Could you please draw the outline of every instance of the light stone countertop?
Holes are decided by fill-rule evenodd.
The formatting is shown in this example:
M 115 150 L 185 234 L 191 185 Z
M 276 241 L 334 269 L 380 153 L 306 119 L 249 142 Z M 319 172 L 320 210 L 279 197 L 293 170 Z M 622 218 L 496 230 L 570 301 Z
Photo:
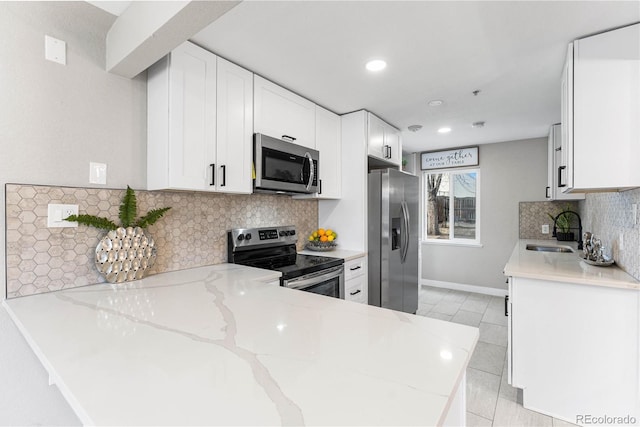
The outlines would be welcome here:
M 3 304 L 83 424 L 105 425 L 441 425 L 463 377 L 479 334 L 475 328 L 265 284 L 278 278 L 280 273 L 231 264 L 223 264 L 149 276 L 143 280 L 121 285 L 101 284 L 7 300 Z
M 362 257 L 366 256 L 368 254 L 364 251 L 348 250 L 338 248 L 332 251 L 316 251 L 305 249 L 297 253 L 308 255 L 324 256 L 334 258 L 341 258 L 348 261 Z
M 522 239 L 516 244 L 511 256 L 504 269 L 504 275 L 510 276 L 600 286 L 634 289 L 640 289 L 640 282 L 615 265 L 607 267 L 592 266 L 582 261 L 580 257 L 582 250 L 577 250 L 577 242 L 559 242 L 551 240 L 532 240 Z M 547 246 L 568 246 L 574 249 L 575 253 L 538 252 L 525 249 L 527 244 L 537 244 Z

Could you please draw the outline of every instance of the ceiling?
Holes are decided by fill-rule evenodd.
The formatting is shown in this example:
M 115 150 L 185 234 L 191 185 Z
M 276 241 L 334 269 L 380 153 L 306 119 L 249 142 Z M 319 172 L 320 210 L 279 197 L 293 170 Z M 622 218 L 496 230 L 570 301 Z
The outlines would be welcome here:
M 635 1 L 356 1 L 244 1 L 193 37 L 192 41 L 339 114 L 365 108 L 403 131 L 404 150 L 411 152 L 547 136 L 549 126 L 560 119 L 560 77 L 567 44 L 577 38 L 612 28 L 640 21 L 640 2 Z M 376 74 L 364 70 L 365 63 L 372 58 L 383 58 L 388 64 L 386 69 Z M 441 107 L 429 107 L 428 100 L 444 100 Z M 440 134 L 436 130 L 444 125 L 453 129 L 449 134 Z M 424 126 L 417 132 L 409 132 L 406 127 L 416 124 Z M 484 128 L 472 128 L 471 123 L 485 120 Z

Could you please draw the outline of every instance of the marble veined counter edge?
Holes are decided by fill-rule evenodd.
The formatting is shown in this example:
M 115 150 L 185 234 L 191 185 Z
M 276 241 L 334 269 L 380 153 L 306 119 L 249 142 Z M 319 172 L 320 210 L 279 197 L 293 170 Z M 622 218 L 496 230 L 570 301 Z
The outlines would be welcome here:
M 4 301 L 9 313 L 83 423 L 97 425 L 294 424 L 298 425 L 377 424 L 441 424 L 464 382 L 465 371 L 479 336 L 475 328 L 269 285 L 280 273 L 235 265 L 224 264 L 156 275 L 120 286 L 101 284 Z
M 577 250 L 577 244 L 573 242 L 562 242 L 521 239 L 516 244 L 504 269 L 504 274 L 508 276 L 590 285 L 640 290 L 640 282 L 617 266 L 603 267 L 588 265 L 580 258 L 581 250 Z M 525 249 L 528 244 L 537 244 L 547 246 L 568 246 L 574 249 L 574 253 L 539 252 Z
M 323 256 L 334 258 L 342 258 L 346 261 L 348 261 L 362 257 L 367 255 L 366 251 L 351 250 L 347 249 L 341 249 L 339 248 L 332 251 L 325 251 L 327 252 L 320 251 L 316 251 L 305 249 L 297 253 L 306 255 L 310 255 Z

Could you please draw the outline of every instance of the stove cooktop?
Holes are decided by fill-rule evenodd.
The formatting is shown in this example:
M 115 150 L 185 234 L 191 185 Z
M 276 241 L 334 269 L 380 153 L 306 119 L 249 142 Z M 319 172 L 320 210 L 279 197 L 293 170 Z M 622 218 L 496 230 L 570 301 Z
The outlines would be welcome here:
M 283 274 L 282 279 L 287 280 L 313 273 L 344 264 L 344 259 L 321 256 L 297 254 L 296 244 L 298 237 L 293 226 L 278 227 L 247 229 L 236 229 L 228 231 L 228 262 L 266 269 L 279 271 Z

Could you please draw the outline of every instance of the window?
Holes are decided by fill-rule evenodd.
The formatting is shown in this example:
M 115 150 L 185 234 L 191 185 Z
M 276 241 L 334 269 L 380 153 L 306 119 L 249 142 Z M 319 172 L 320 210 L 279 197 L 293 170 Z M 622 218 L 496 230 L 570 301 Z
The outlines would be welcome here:
M 479 203 L 480 173 L 479 169 L 464 169 L 453 171 L 435 171 L 424 172 L 423 178 L 424 198 L 424 239 L 430 241 L 436 241 L 469 244 L 479 244 L 480 240 L 479 219 Z

